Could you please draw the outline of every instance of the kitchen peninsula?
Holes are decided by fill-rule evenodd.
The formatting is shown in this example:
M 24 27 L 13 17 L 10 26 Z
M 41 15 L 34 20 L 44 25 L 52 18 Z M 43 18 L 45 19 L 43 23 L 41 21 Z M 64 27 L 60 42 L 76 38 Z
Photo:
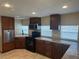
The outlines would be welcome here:
M 58 40 L 58 39 L 49 39 L 49 38 L 45 38 L 45 37 L 39 37 L 39 38 L 36 38 L 38 41 L 41 41 L 42 40 L 42 41 L 49 41 L 49 42 L 52 42 L 56 44 L 57 43 L 57 44 L 63 44 L 68 46 L 65 47 L 65 46 L 63 46 L 64 48 L 68 48 L 67 51 L 65 50 L 66 53 L 63 54 L 63 57 L 61 59 L 78 59 L 79 57 L 78 55 L 79 55 L 78 51 L 79 52 L 79 43 L 76 42 L 72 42 L 72 41 Z M 55 52 L 57 52 L 57 50 Z M 57 54 L 57 56 L 59 55 Z M 49 43 L 46 43 L 49 44 Z M 58 53 L 61 54 L 61 53 Z M 44 49 L 45 50 L 45 48 Z M 62 52 L 63 50 L 61 52 Z M 54 48 L 54 47 L 53 48 Z M 59 49 L 58 50 L 59 50 Z M 60 49 L 61 50 L 61 49 Z

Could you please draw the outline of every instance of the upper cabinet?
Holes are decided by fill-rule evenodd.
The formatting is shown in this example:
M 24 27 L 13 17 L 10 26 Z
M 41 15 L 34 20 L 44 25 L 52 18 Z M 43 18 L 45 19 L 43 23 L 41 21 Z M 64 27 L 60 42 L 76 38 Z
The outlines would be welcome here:
M 36 24 L 41 25 L 41 18 L 39 17 L 31 17 L 30 20 L 30 24 Z
M 32 17 L 31 16 L 30 21 L 29 29 L 36 29 L 37 27 L 37 26 L 41 25 L 41 18 L 39 17 Z
M 52 14 L 54 15 L 50 15 L 50 29 L 54 30 L 58 30 L 58 26 L 60 25 L 61 17 L 61 15 L 57 14 Z
M 14 18 L 12 17 L 1 16 L 2 25 L 2 29 L 14 29 Z

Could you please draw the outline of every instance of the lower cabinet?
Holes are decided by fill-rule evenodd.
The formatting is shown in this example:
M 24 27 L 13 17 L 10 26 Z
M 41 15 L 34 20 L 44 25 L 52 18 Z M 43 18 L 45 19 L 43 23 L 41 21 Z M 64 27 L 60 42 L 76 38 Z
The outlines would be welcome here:
M 45 47 L 45 56 L 50 57 L 51 59 L 52 53 L 51 55 L 51 50 L 52 46 L 46 44 Z
M 41 40 L 36 40 L 36 52 L 43 55 L 48 57 L 52 59 L 61 59 L 64 54 L 68 48 L 69 46 L 70 45 L 63 44 L 52 42 Z
M 25 47 L 25 39 L 26 41 L 25 37 L 16 37 L 15 40 L 15 48 L 18 49 L 24 49 Z
M 45 43 L 45 42 L 40 40 L 36 40 L 36 52 L 44 55 L 46 54 Z
M 3 43 L 2 52 L 6 52 L 10 50 L 15 49 L 15 45 L 14 41 L 11 42 Z

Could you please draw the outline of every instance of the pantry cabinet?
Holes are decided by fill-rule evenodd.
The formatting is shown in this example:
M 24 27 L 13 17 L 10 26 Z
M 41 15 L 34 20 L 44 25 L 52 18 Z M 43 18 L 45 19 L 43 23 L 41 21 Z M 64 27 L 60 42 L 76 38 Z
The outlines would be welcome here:
M 1 47 L 1 50 L 0 48 L 1 52 L 5 52 L 11 50 L 15 48 L 14 37 L 15 36 L 14 29 L 14 17 L 4 16 L 0 16 L 0 29 L 1 27 L 0 32 L 1 32 L 0 37 L 1 38 L 0 41 L 1 45 L 0 43 Z

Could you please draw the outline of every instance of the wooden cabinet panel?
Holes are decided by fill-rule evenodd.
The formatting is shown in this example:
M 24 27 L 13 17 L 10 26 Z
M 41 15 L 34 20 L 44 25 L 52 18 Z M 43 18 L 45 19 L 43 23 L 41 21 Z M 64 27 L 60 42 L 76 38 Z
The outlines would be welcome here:
M 15 48 L 20 49 L 24 49 L 25 47 L 25 37 L 16 37 L 15 40 Z
M 13 40 L 12 42 L 4 43 L 3 44 L 2 50 L 4 50 L 1 52 L 6 52 L 10 50 L 15 49 L 15 44 Z
M 51 47 L 50 42 L 40 40 L 36 40 L 36 52 L 46 56 L 49 57 L 51 57 Z
M 55 43 L 53 44 L 52 42 L 53 46 L 52 44 L 51 49 L 52 54 L 51 52 L 51 58 L 56 59 L 61 59 L 62 55 L 62 50 L 63 52 L 62 47 L 62 45 Z
M 50 28 L 53 30 L 58 30 L 58 26 L 60 25 L 61 16 L 58 14 L 53 14 L 55 15 L 51 15 L 50 18 Z
M 14 18 L 12 17 L 1 16 L 2 22 L 2 29 L 14 29 Z
M 52 54 L 51 52 L 51 58 L 56 59 L 61 59 L 65 53 L 69 46 L 70 45 L 59 43 L 57 43 L 51 42 L 51 50 Z
M 36 52 L 46 56 L 53 59 L 61 59 L 64 54 L 68 48 L 69 46 L 69 45 L 58 43 L 46 41 L 40 40 L 36 40 Z
M 41 18 L 39 17 L 31 17 L 30 20 L 30 24 L 37 24 L 41 25 Z
M 14 31 L 14 18 L 12 17 L 5 16 L 1 16 L 1 21 L 2 33 L 2 52 L 8 51 L 14 49 L 15 48 L 14 39 L 14 34 L 15 36 Z M 9 34 L 8 35 L 8 33 L 9 33 Z
M 37 24 L 40 25 L 41 25 L 41 18 L 39 17 L 32 17 L 31 16 L 30 21 L 29 29 L 36 29 L 37 28 Z
M 44 55 L 45 55 L 46 51 L 45 50 L 45 42 L 40 40 L 36 40 L 36 52 L 41 54 Z
M 46 43 L 45 48 L 45 56 L 46 56 L 50 58 L 51 58 L 51 48 L 52 46 L 48 44 L 48 46 Z

